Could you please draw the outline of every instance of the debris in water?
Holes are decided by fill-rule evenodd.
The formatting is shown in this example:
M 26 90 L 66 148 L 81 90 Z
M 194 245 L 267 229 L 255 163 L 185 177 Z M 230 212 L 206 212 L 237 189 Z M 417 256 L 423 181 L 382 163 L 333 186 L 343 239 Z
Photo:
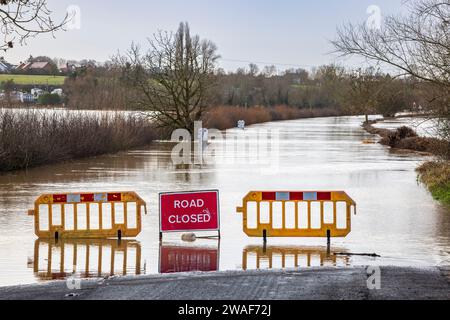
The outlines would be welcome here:
M 334 253 L 334 255 L 347 256 L 360 256 L 377 257 L 381 257 L 381 256 L 375 253 L 344 253 Z
M 195 242 L 197 238 L 195 234 L 191 233 L 187 233 L 189 234 L 183 234 L 182 237 L 182 241 L 189 242 Z

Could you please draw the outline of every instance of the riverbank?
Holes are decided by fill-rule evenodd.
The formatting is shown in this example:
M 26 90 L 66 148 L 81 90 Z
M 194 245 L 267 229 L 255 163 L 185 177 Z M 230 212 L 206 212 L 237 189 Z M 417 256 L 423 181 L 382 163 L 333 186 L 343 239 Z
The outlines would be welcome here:
M 380 143 L 391 147 L 392 148 L 425 152 L 431 155 L 435 155 L 443 159 L 448 159 L 450 152 L 448 142 L 435 138 L 425 137 L 421 137 L 411 128 L 404 126 L 394 130 L 376 128 L 372 126 L 380 120 L 375 120 L 363 124 L 363 128 L 369 133 L 381 136 Z M 445 160 L 439 161 L 429 161 L 420 166 L 417 170 L 421 182 L 425 184 L 432 194 L 435 199 L 450 207 L 450 161 Z
M 348 115 L 341 111 L 333 108 L 300 109 L 281 105 L 271 107 L 250 107 L 250 108 L 226 106 L 217 106 L 207 111 L 203 118 L 205 127 L 224 130 L 236 127 L 238 120 L 244 120 L 247 125 L 259 124 L 269 122 L 291 120 L 312 118 L 325 117 L 335 117 Z
M 27 110 L 19 112 L 15 110 L 2 110 L 0 112 L 0 172 L 12 171 L 50 164 L 122 151 L 147 145 L 158 138 L 158 130 L 144 118 L 135 115 L 116 113 L 111 114 L 73 113 L 46 112 L 42 110 Z
M 390 146 L 391 148 L 423 152 L 439 156 L 445 156 L 448 152 L 448 143 L 442 140 L 435 138 L 418 136 L 418 134 L 412 129 L 406 126 L 403 126 L 395 130 L 392 130 L 373 127 L 377 123 L 381 120 L 374 120 L 364 123 L 363 126 L 364 130 L 369 133 L 379 135 L 381 138 L 380 143 L 383 145 Z
M 445 204 L 450 207 L 450 161 L 436 161 L 434 162 L 428 162 L 424 164 L 417 169 L 420 179 L 428 188 L 432 194 L 435 199 Z
M 51 282 L 44 284 L 0 288 L 0 300 L 165 300 L 281 300 L 397 300 L 401 299 L 414 300 L 426 300 L 431 299 L 446 300 L 450 299 L 450 290 L 448 269 L 433 267 L 426 268 L 380 267 L 380 289 L 368 289 L 368 270 L 362 266 L 352 268 L 315 268 L 294 270 L 225 272 L 211 273 L 183 274 L 131 277 L 123 277 L 94 280 L 76 280 L 69 283 L 69 289 L 66 281 Z M 75 285 L 79 285 L 81 289 L 77 290 Z

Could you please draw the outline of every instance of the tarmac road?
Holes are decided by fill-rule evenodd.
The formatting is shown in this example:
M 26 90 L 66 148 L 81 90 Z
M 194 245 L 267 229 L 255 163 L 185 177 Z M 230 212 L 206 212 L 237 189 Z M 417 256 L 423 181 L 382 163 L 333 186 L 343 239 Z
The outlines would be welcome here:
M 183 274 L 129 277 L 88 280 L 73 283 L 64 281 L 59 281 L 42 284 L 0 288 L 0 299 L 5 300 L 17 299 L 22 300 L 112 300 L 116 299 L 125 300 L 269 300 L 275 299 L 300 300 L 372 300 L 385 299 L 392 300 L 405 299 L 412 300 L 435 299 L 446 300 L 450 299 L 449 268 L 428 267 L 424 268 L 381 267 L 381 290 L 369 290 L 367 282 L 369 276 L 365 267 L 354 267 L 352 268 L 319 268 L 279 271 L 253 271 Z M 77 284 L 81 284 L 81 289 L 75 289 Z

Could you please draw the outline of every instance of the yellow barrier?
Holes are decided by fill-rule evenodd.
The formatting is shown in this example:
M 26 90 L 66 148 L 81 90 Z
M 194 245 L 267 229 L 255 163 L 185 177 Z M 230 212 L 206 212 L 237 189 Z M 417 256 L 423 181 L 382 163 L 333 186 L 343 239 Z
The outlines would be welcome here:
M 59 194 L 46 194 L 39 197 L 35 202 L 35 209 L 29 211 L 29 215 L 34 215 L 35 225 L 35 234 L 40 238 L 91 238 L 136 237 L 141 231 L 141 209 L 143 206 L 146 214 L 146 203 L 134 192 L 123 192 L 121 193 L 81 193 Z
M 244 249 L 242 259 L 242 266 L 243 270 L 256 269 L 280 269 L 306 267 L 317 267 L 328 266 L 332 267 L 339 266 L 349 266 L 349 256 L 338 256 L 331 253 L 325 248 L 295 247 L 270 246 L 266 248 L 261 246 L 250 246 Z
M 101 278 L 106 276 L 119 275 L 139 275 L 142 273 L 141 264 L 141 247 L 139 243 L 135 241 L 128 241 L 124 240 L 120 241 L 112 239 L 69 239 L 56 241 L 51 239 L 39 239 L 35 241 L 33 268 L 35 276 L 41 280 L 50 280 L 65 279 L 74 275 L 83 278 Z
M 341 191 L 333 192 L 269 192 L 251 191 L 243 200 L 243 207 L 238 207 L 237 212 L 243 213 L 243 229 L 246 234 L 251 237 L 346 237 L 351 231 L 351 210 L 353 206 L 356 214 L 356 204 L 346 193 Z

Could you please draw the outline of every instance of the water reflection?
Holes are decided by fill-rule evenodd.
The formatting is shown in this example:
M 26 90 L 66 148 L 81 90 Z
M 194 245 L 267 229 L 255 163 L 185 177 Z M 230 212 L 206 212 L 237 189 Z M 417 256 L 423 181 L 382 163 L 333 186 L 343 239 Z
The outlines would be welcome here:
M 342 267 L 350 265 L 349 256 L 343 255 L 337 255 L 334 253 L 346 253 L 345 249 L 334 248 L 331 252 L 327 247 L 306 247 L 284 246 L 248 246 L 243 250 L 242 257 L 242 266 L 243 270 L 262 269 L 284 269 L 303 268 L 324 266 L 335 267 L 337 266 Z
M 56 241 L 39 239 L 35 241 L 34 252 L 34 260 L 28 263 L 33 265 L 33 270 L 36 278 L 42 281 L 60 279 L 65 279 L 75 274 L 83 278 L 87 278 L 104 277 L 116 275 L 136 275 L 145 274 L 145 265 L 142 270 L 141 263 L 141 246 L 139 242 L 135 241 L 120 241 L 112 239 L 105 240 L 95 239 L 85 239 L 81 240 L 68 239 Z
M 280 130 L 279 169 L 275 172 L 268 172 L 266 164 L 251 164 L 253 154 L 230 152 L 225 156 L 230 162 L 216 162 L 201 166 L 175 166 L 171 161 L 171 144 L 162 142 L 137 150 L 73 161 L 16 172 L 0 174 L 0 282 L 0 286 L 32 283 L 38 281 L 27 267 L 26 258 L 30 257 L 32 271 L 35 236 L 33 232 L 33 220 L 25 214 L 32 206 L 37 196 L 43 193 L 113 191 L 134 190 L 148 203 L 149 215 L 142 218 L 143 230 L 138 239 L 142 245 L 142 261 L 147 261 L 145 273 L 159 273 L 159 245 L 158 193 L 168 191 L 220 189 L 222 240 L 220 246 L 220 264 L 217 268 L 222 271 L 241 269 L 243 248 L 260 242 L 242 233 L 242 217 L 234 211 L 244 195 L 250 190 L 346 190 L 358 204 L 358 215 L 354 218 L 351 235 L 342 239 L 333 239 L 333 246 L 344 247 L 350 252 L 374 252 L 384 257 L 375 261 L 361 257 L 351 256 L 349 265 L 382 264 L 409 266 L 426 266 L 438 264 L 450 258 L 450 213 L 433 200 L 427 189 L 417 183 L 416 167 L 427 158 L 419 154 L 394 152 L 379 144 L 362 144 L 365 139 L 379 139 L 361 130 L 362 117 L 307 119 L 263 124 L 249 127 L 248 130 L 261 129 Z M 296 245 L 313 247 L 325 244 L 323 239 L 283 239 L 271 239 L 271 245 L 288 246 Z M 41 249 L 41 271 L 47 275 L 47 249 Z M 109 265 L 103 256 L 102 274 L 111 274 Z M 68 256 L 64 273 L 73 272 L 72 263 Z M 320 265 L 320 257 L 312 255 L 311 265 Z M 195 242 L 195 246 L 209 248 L 210 243 Z M 55 273 L 61 272 L 54 259 L 51 263 Z M 99 272 L 96 266 L 88 269 L 89 273 Z M 263 149 L 267 144 L 262 141 L 256 144 Z M 268 160 L 273 160 L 273 154 L 268 154 Z M 92 256 L 90 265 L 98 259 Z M 171 269 L 186 270 L 183 266 Z M 122 269 L 114 274 L 124 274 Z M 200 269 L 199 265 L 188 269 Z M 169 241 L 177 243 L 178 238 Z M 205 269 L 215 269 L 214 265 Z M 281 259 L 275 255 L 273 259 Z
M 219 247 L 201 247 L 187 246 L 165 245 L 160 245 L 159 272 L 163 274 L 168 273 L 195 272 L 207 272 L 218 271 L 219 263 Z

